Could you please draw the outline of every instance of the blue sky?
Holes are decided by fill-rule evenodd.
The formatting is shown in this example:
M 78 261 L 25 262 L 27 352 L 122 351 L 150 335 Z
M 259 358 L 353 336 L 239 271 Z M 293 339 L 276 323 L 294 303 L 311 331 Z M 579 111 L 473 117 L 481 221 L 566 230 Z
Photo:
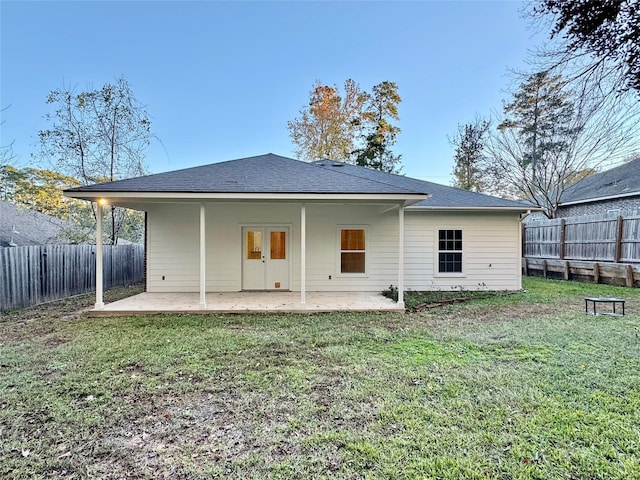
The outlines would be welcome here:
M 1 144 L 13 141 L 18 167 L 33 163 L 29 155 L 37 150 L 37 132 L 48 125 L 43 116 L 50 110 L 45 101 L 49 91 L 66 85 L 82 90 L 99 87 L 124 75 L 139 100 L 148 108 L 154 133 L 163 141 L 164 148 L 155 143 L 147 152 L 147 163 L 153 173 L 271 152 L 292 157 L 294 150 L 286 125 L 308 101 L 309 92 L 316 80 L 341 86 L 348 77 L 354 79 L 365 91 L 385 80 L 396 82 L 403 100 L 399 108 L 401 133 L 393 150 L 403 158 L 403 174 L 449 185 L 454 153 L 446 137 L 454 134 L 458 124 L 471 121 L 477 113 L 487 115 L 500 108 L 510 82 L 508 68 L 526 69 L 527 51 L 544 42 L 544 35 L 528 29 L 528 20 L 521 18 L 522 3 L 513 1 L 315 2 L 225 2 L 113 1 L 39 2 L 1 1 L 1 62 L 0 105 L 2 109 Z

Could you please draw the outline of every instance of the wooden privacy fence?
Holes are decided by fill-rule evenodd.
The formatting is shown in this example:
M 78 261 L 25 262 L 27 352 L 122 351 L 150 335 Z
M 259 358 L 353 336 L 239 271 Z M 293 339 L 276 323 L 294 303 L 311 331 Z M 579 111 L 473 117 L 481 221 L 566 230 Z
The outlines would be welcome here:
M 95 245 L 44 245 L 6 248 L 0 248 L 0 310 L 33 305 L 95 290 Z M 108 288 L 141 282 L 144 278 L 144 248 L 141 244 L 111 246 L 106 244 L 103 249 L 104 287 Z
M 596 216 L 571 217 L 534 222 L 523 225 L 523 257 L 528 258 L 537 258 L 567 260 L 578 260 L 620 263 L 640 263 L 640 216 L 616 216 L 598 215 Z

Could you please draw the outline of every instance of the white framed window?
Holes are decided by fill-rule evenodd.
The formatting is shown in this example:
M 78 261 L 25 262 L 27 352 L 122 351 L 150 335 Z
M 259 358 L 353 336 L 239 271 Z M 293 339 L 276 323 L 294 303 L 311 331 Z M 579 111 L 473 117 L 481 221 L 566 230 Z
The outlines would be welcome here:
M 367 231 L 365 227 L 361 226 L 339 226 L 338 231 L 338 244 L 339 248 L 338 257 L 338 271 L 340 276 L 348 276 L 352 275 L 359 276 L 366 275 L 367 271 Z
M 436 270 L 438 275 L 443 276 L 458 276 L 462 275 L 464 271 L 463 252 L 463 230 L 459 228 L 439 228 L 436 232 Z

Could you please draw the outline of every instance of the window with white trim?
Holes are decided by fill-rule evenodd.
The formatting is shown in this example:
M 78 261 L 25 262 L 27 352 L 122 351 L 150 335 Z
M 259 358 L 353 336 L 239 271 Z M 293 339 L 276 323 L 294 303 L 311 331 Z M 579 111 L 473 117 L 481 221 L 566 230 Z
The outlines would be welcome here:
M 438 232 L 438 273 L 462 273 L 462 230 L 458 229 L 440 229 Z
M 340 228 L 340 274 L 366 274 L 366 232 L 364 228 Z

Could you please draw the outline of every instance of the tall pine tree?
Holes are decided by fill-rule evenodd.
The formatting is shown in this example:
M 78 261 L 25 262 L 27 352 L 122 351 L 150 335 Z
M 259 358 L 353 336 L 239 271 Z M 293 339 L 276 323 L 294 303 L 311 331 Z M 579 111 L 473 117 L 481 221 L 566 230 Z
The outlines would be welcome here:
M 394 82 L 385 81 L 373 87 L 372 94 L 368 95 L 367 104 L 363 115 L 364 135 L 364 146 L 354 152 L 356 164 L 362 166 L 397 174 L 400 170 L 401 155 L 395 155 L 390 148 L 395 144 L 400 128 L 389 122 L 393 120 L 399 120 L 398 105 L 402 100 L 398 92 L 398 85 Z
M 517 197 L 543 208 L 546 215 L 553 218 L 568 180 L 584 167 L 584 159 L 578 157 L 581 141 L 580 134 L 584 127 L 584 120 L 575 107 L 573 93 L 567 90 L 562 78 L 544 70 L 528 76 L 513 94 L 512 101 L 504 105 L 504 117 L 488 147 L 487 175 L 492 181 L 493 191 L 511 192 Z
M 453 186 L 467 190 L 479 192 L 485 190 L 486 182 L 483 165 L 484 157 L 484 150 L 486 142 L 486 138 L 490 125 L 489 121 L 478 118 L 473 123 L 469 123 L 462 125 L 458 125 L 458 130 L 454 137 L 449 140 L 451 144 L 456 148 L 454 156 L 454 168 L 452 173 L 454 178 Z

